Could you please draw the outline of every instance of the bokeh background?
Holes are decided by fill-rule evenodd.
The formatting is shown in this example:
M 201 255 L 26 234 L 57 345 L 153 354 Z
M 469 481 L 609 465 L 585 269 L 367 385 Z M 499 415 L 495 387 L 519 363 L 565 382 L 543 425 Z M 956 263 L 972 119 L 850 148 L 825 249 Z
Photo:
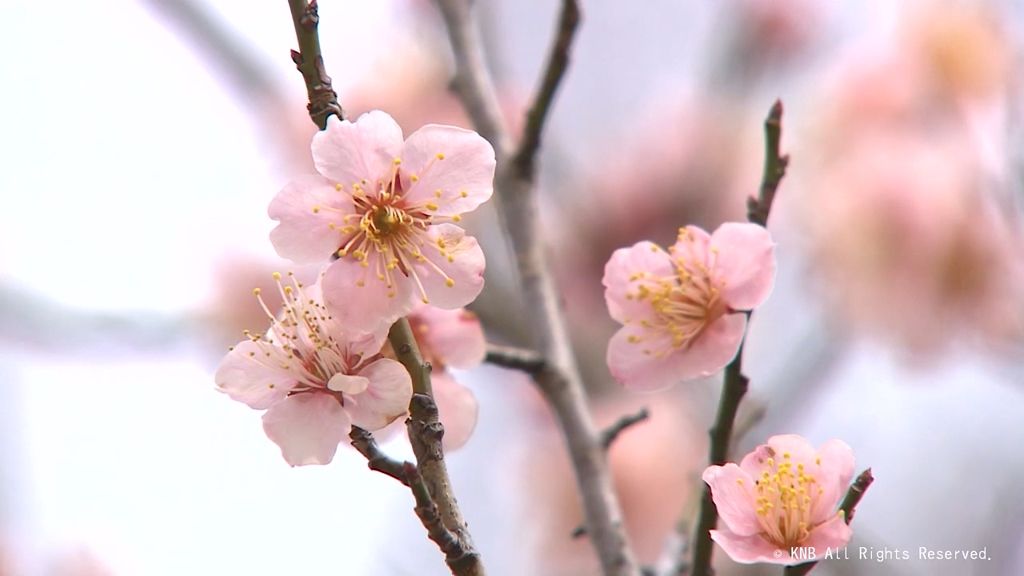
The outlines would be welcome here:
M 744 364 L 753 383 L 742 413 L 738 455 L 776 433 L 800 432 L 816 443 L 842 437 L 877 480 L 858 510 L 852 547 L 911 551 L 911 560 L 829 562 L 816 574 L 1024 575 L 1024 263 L 1021 222 L 1022 132 L 1021 66 L 1024 8 L 1015 1 L 802 0 L 644 1 L 587 3 L 570 71 L 551 116 L 542 161 L 545 230 L 599 422 L 648 406 L 653 418 L 622 435 L 610 452 L 630 531 L 643 563 L 664 567 L 678 546 L 677 522 L 692 516 L 720 379 L 690 383 L 656 395 L 627 395 L 611 381 L 602 358 L 614 326 L 603 305 L 600 273 L 612 250 L 646 238 L 667 245 L 679 226 L 744 218 L 744 197 L 756 191 L 762 159 L 761 121 L 776 97 L 786 104 L 783 146 L 793 158 L 769 225 L 778 242 L 779 274 L 774 295 L 753 317 Z M 5 0 L 0 6 L 0 572 L 3 576 L 324 575 L 441 575 L 445 565 L 411 512 L 411 496 L 345 448 L 329 467 L 290 469 L 262 433 L 258 413 L 213 391 L 212 374 L 226 347 L 265 322 L 249 290 L 270 283 L 270 271 L 292 269 L 271 250 L 266 204 L 291 177 L 311 170 L 304 87 L 287 54 L 295 42 L 286 3 L 231 0 Z M 460 502 L 493 575 L 597 574 L 587 543 L 568 536 L 581 519 L 567 460 L 551 415 L 526 379 L 486 366 L 460 375 L 480 399 L 476 436 L 449 459 Z M 427 122 L 466 123 L 448 88 L 451 56 L 433 4 L 411 0 L 321 0 L 321 34 L 327 67 L 349 114 L 384 108 L 410 131 Z M 553 0 L 477 0 L 490 60 L 511 125 L 518 126 L 548 47 L 557 7 Z M 495 342 L 521 342 L 514 273 L 491 207 L 467 219 L 489 255 L 488 285 L 475 307 Z M 990 561 L 918 561 L 917 547 L 987 549 Z M 717 552 L 721 574 L 778 574 L 778 569 L 736 566 Z M 397 456 L 409 454 L 399 438 L 386 446 Z

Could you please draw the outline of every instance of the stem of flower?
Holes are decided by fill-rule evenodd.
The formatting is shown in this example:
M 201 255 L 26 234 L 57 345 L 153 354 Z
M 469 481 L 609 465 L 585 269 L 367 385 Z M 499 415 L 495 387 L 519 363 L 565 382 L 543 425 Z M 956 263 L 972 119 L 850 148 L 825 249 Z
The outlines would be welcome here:
M 326 128 L 328 116 L 334 115 L 344 120 L 344 112 L 338 101 L 336 93 L 333 89 L 331 79 L 327 74 L 325 69 L 317 30 L 319 21 L 317 0 L 288 0 L 299 48 L 291 52 L 291 58 L 302 75 L 306 85 L 309 101 L 307 109 L 312 120 L 321 130 Z
M 725 370 L 722 391 L 715 420 L 710 430 L 709 463 L 713 465 L 723 465 L 728 458 L 735 421 L 740 402 L 749 388 L 749 380 L 742 371 L 745 334 L 735 357 Z M 758 197 L 748 197 L 748 221 L 762 226 L 766 225 L 778 186 L 784 177 L 789 157 L 780 154 L 782 103 L 777 100 L 772 107 L 764 123 L 765 135 L 765 165 Z M 711 564 L 713 545 L 709 532 L 716 527 L 718 517 L 709 486 L 704 485 L 694 536 L 693 555 L 690 565 L 690 576 L 710 576 L 714 573 Z M 680 558 L 678 564 L 685 565 L 685 558 Z M 748 327 L 751 314 L 747 312 Z

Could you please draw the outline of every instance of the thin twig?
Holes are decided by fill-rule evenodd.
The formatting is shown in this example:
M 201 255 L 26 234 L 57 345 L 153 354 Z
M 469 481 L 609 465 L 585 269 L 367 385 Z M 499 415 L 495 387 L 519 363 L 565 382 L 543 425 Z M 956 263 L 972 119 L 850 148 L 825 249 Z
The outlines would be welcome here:
M 497 151 L 499 168 L 495 184 L 504 225 L 516 255 L 524 304 L 533 311 L 528 320 L 534 346 L 544 358 L 543 366 L 533 375 L 535 382 L 556 415 L 568 447 L 585 513 L 587 532 L 598 555 L 604 576 L 637 576 L 639 571 L 622 524 L 622 514 L 610 477 L 605 453 L 588 407 L 586 395 L 570 342 L 558 292 L 551 274 L 543 244 L 533 166 L 548 108 L 566 69 L 568 54 L 579 15 L 575 0 L 564 0 L 559 26 L 540 89 L 529 109 L 538 111 L 529 131 L 535 134 L 535 140 L 521 142 L 513 162 L 507 133 L 502 122 L 495 88 L 486 68 L 477 27 L 472 18 L 469 0 L 437 0 L 445 20 L 456 61 L 455 83 L 460 97 L 478 132 L 490 141 Z
M 518 171 L 532 176 L 535 171 L 535 159 L 541 144 L 541 138 L 545 122 L 553 102 L 554 97 L 568 67 L 571 48 L 580 19 L 580 11 L 576 0 L 563 0 L 554 42 L 549 55 L 541 85 L 527 114 L 524 130 L 518 149 L 513 161 Z
M 471 546 L 467 548 L 466 543 L 460 538 L 445 527 L 441 519 L 438 508 L 431 496 L 428 488 L 417 467 L 407 461 L 402 468 L 405 483 L 410 487 L 416 502 L 415 512 L 427 530 L 428 536 L 439 548 L 445 556 L 446 563 L 454 576 L 482 574 L 482 571 L 477 571 L 479 564 L 479 556 Z
M 319 21 L 317 0 L 288 0 L 295 31 L 299 47 L 299 51 L 291 50 L 291 58 L 302 75 L 307 89 L 309 101 L 307 107 L 311 120 L 322 130 L 326 128 L 328 116 L 335 115 L 340 119 L 344 119 L 344 112 L 337 99 L 337 95 L 332 86 L 331 79 L 327 74 L 325 69 L 317 30 Z
M 765 143 L 765 158 L 761 184 L 758 197 L 749 197 L 747 201 L 748 221 L 766 226 L 767 222 L 777 189 L 785 174 L 789 160 L 789 156 L 780 153 L 783 106 L 781 100 L 776 100 L 771 109 L 764 123 Z
M 389 457 L 381 450 L 372 434 L 368 431 L 359 427 L 353 426 L 349 435 L 351 445 L 366 458 L 369 469 L 385 474 L 407 485 L 407 475 L 404 469 L 406 463 Z
M 839 508 L 844 515 L 846 524 L 850 524 L 854 516 L 856 507 L 874 480 L 871 469 L 869 467 L 860 474 L 849 488 Z M 810 572 L 819 562 L 810 562 L 792 566 L 787 566 L 784 570 L 784 576 L 804 576 Z
M 735 357 L 725 369 L 722 391 L 714 423 L 710 430 L 709 463 L 713 465 L 723 465 L 728 458 L 736 415 L 741 401 L 749 388 L 749 379 L 743 374 L 742 367 L 745 339 L 745 334 Z M 748 219 L 752 222 L 764 226 L 767 221 L 777 188 L 785 174 L 788 158 L 780 154 L 782 103 L 776 100 L 765 121 L 765 163 L 759 197 L 748 199 Z M 710 486 L 704 485 L 695 532 L 690 576 L 710 576 L 714 573 L 711 564 L 713 546 L 710 533 L 717 525 L 718 514 L 713 502 Z M 746 312 L 748 325 L 752 313 Z M 686 559 L 679 559 L 682 564 Z
M 522 371 L 532 375 L 540 371 L 544 366 L 544 360 L 542 356 L 533 350 L 508 346 L 488 344 L 485 358 L 485 362 L 505 368 Z
M 625 415 L 603 431 L 601 435 L 601 444 L 604 449 L 608 450 L 612 444 L 624 430 L 632 426 L 646 420 L 650 417 L 650 410 L 645 407 L 633 414 Z

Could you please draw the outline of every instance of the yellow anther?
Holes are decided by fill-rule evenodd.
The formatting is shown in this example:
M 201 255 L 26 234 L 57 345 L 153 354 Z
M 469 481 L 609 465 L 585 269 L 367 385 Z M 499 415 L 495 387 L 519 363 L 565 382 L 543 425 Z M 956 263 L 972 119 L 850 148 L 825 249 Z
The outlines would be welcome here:
M 447 287 L 452 287 L 455 285 L 455 281 L 453 279 L 449 278 L 447 278 L 445 282 Z
M 393 164 L 396 165 L 400 165 L 401 163 L 401 159 L 396 157 L 396 158 L 393 159 Z
M 253 295 L 258 296 L 261 294 L 261 289 L 258 287 L 252 289 L 252 291 Z
M 411 174 L 410 176 L 410 180 L 415 183 L 419 181 L 419 177 L 415 174 Z
M 443 194 L 443 193 L 442 189 L 439 188 L 434 191 L 434 196 L 437 198 L 441 198 Z
M 445 159 L 445 155 L 442 153 L 438 153 L 435 157 L 439 160 L 443 160 Z
M 314 214 L 318 214 L 320 212 L 321 208 L 318 206 L 313 206 L 312 211 Z
M 279 280 L 281 279 L 281 275 L 280 273 L 275 271 L 275 272 L 272 273 L 272 276 L 274 280 Z
M 629 335 L 627 339 L 629 343 L 633 343 L 634 344 L 640 342 L 641 340 L 638 336 L 634 335 Z
M 359 287 L 364 287 L 365 285 L 365 281 L 361 279 L 356 281 L 356 286 Z
M 335 186 L 336 191 L 340 191 L 344 188 L 343 184 L 340 183 L 336 183 Z
M 459 221 L 460 223 L 462 219 L 461 215 L 457 215 L 457 214 L 451 217 L 453 222 L 458 223 Z
M 468 197 L 468 193 L 466 190 L 462 190 L 460 191 L 460 195 L 463 199 L 464 198 Z
M 436 203 L 430 202 L 432 203 L 428 203 L 424 206 L 429 210 L 431 211 L 435 211 L 439 208 Z

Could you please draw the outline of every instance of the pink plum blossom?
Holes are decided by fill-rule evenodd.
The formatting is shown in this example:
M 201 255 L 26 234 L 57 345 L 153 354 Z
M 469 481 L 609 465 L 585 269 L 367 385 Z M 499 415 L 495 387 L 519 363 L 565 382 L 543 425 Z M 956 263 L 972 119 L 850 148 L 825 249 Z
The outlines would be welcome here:
M 629 388 L 645 390 L 661 389 L 679 381 L 710 375 L 720 370 L 735 357 L 746 327 L 746 316 L 738 311 L 749 310 L 761 304 L 770 294 L 775 274 L 774 244 L 767 230 L 760 226 L 744 223 L 725 223 L 711 235 L 693 225 L 680 229 L 677 242 L 666 251 L 651 242 L 640 242 L 631 247 L 617 250 L 606 265 L 604 279 L 606 303 L 612 318 L 624 325 L 612 338 L 607 351 L 608 366 L 615 379 Z
M 426 125 L 404 140 L 399 125 L 387 113 L 375 111 L 363 115 L 355 122 L 330 117 L 327 128 L 313 137 L 312 154 L 318 174 L 293 180 L 272 200 L 267 213 L 280 224 L 271 232 L 271 241 L 281 256 L 303 264 L 334 260 L 327 268 L 322 283 L 325 304 L 344 326 L 355 332 L 372 331 L 407 314 L 418 300 L 446 309 L 458 308 L 474 300 L 482 289 L 485 260 L 477 241 L 457 225 L 463 213 L 472 211 L 491 196 L 496 158 L 491 145 L 476 133 L 452 126 Z
M 846 546 L 852 534 L 844 515 L 837 507 L 852 479 L 854 468 L 854 459 L 850 446 L 839 440 L 830 440 L 817 450 L 805 439 L 796 435 L 777 435 L 745 456 L 739 465 L 728 463 L 723 466 L 712 465 L 705 470 L 702 477 L 710 487 L 715 505 L 726 527 L 711 531 L 711 537 L 735 562 L 746 563 L 762 562 L 789 565 L 809 561 L 790 557 L 791 547 L 815 548 L 817 558 L 824 557 L 825 549 Z
M 219 390 L 255 409 L 267 409 L 262 422 L 267 436 L 280 447 L 284 458 L 290 465 L 327 464 L 332 460 L 338 445 L 355 425 L 371 431 L 382 428 L 407 412 L 412 393 L 411 379 L 402 364 L 379 355 L 388 327 L 355 338 L 344 332 L 338 319 L 330 315 L 321 301 L 319 284 L 304 288 L 298 281 L 282 287 L 279 274 L 275 274 L 283 303 L 283 312 L 276 317 L 264 306 L 272 321 L 270 329 L 263 335 L 246 333 L 247 339 L 232 348 L 217 370 L 215 380 Z M 257 288 L 254 292 L 263 304 Z
M 478 403 L 472 391 L 458 382 L 447 368 L 470 369 L 482 364 L 486 351 L 486 342 L 480 322 L 476 315 L 464 309 L 448 310 L 422 305 L 414 309 L 409 318 L 423 356 L 433 367 L 431 377 L 434 396 L 441 421 L 445 428 L 443 443 L 445 450 L 454 450 L 465 444 L 475 428 L 478 415 Z

